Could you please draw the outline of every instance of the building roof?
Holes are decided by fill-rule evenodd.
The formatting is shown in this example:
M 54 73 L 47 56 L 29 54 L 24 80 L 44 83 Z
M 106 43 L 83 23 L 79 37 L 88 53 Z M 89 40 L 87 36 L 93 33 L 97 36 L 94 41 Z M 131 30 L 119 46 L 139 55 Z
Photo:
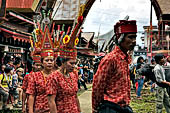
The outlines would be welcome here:
M 83 37 L 88 43 L 94 36 L 94 32 L 84 32 L 82 33 L 81 34 L 82 39 Z
M 114 34 L 114 30 L 113 29 L 111 30 L 105 34 L 101 35 L 100 35 L 98 39 L 99 39 L 99 48 L 101 48 L 104 42 L 105 44 L 103 48 L 104 51 L 107 45 L 108 45 Z
M 98 41 L 98 40 L 99 39 L 95 38 L 92 40 L 96 45 Z
M 162 14 L 170 14 L 170 7 L 169 9 L 170 4 L 170 0 L 156 0 L 158 3 L 162 12 Z
M 35 12 L 36 9 L 39 4 L 42 0 L 6 0 L 6 6 L 7 10 L 13 10 L 19 12 Z
M 170 7 L 169 9 L 170 4 L 170 0 L 152 0 L 152 3 L 156 13 L 156 14 L 158 21 L 162 15 L 163 20 L 166 20 L 168 18 L 169 19 L 170 18 L 169 13 L 170 15 Z

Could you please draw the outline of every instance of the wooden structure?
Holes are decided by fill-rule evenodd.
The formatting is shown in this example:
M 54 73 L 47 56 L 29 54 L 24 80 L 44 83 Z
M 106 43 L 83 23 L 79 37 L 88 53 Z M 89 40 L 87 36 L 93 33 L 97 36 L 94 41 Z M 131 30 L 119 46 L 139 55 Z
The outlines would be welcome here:
M 6 0 L 1 0 L 0 3 L 0 23 L 2 23 L 5 19 L 6 21 L 5 15 L 6 17 Z
M 34 29 L 35 25 L 34 21 L 38 19 L 42 20 L 42 15 L 40 15 L 41 8 L 42 9 L 47 9 L 49 10 L 54 8 L 54 10 L 56 5 L 62 0 L 0 0 L 0 5 L 2 2 L 1 9 L 0 11 L 3 12 L 0 18 L 1 20 L 1 17 L 5 17 L 7 19 L 3 19 L 3 23 L 0 24 L 0 45 L 1 49 L 0 51 L 2 55 L 5 52 L 18 54 L 19 53 L 25 53 L 30 47 L 30 37 L 32 36 L 32 32 Z M 66 16 L 70 17 L 64 20 L 64 21 L 60 19 L 56 19 L 52 17 L 56 24 L 55 29 L 57 25 L 58 24 L 62 25 L 64 22 L 67 29 L 68 26 L 73 26 L 74 29 L 74 25 L 77 23 L 77 19 L 78 13 L 80 9 L 79 6 L 82 4 L 84 4 L 82 15 L 85 19 L 91 7 L 95 1 L 96 0 L 72 0 L 74 1 L 63 0 L 63 4 L 66 4 L 61 7 L 62 15 L 63 16 L 65 15 L 63 14 L 68 14 L 70 13 L 66 13 L 66 10 L 71 9 L 70 14 L 72 13 L 74 14 L 69 16 L 67 15 L 64 16 L 68 17 Z M 57 12 L 54 11 L 54 17 L 58 14 L 58 10 Z M 80 28 L 83 23 L 81 23 L 78 27 L 79 30 Z M 70 7 L 65 7 L 65 6 L 69 6 Z M 70 2 L 70 3 L 67 2 L 71 1 Z M 76 5 L 71 5 L 74 4 Z M 73 19 L 68 19 L 71 18 Z
M 24 60 L 26 60 L 28 50 L 30 47 L 30 36 L 32 35 L 31 33 L 33 29 L 34 23 L 32 18 L 39 6 L 42 0 L 0 0 L 1 4 L 2 3 L 0 12 L 1 11 L 2 12 L 0 16 L 1 16 L 0 18 L 3 18 L 3 21 L 1 21 L 0 26 L 0 55 L 0 59 L 2 59 L 5 54 L 10 54 L 23 57 Z M 0 60 L 1 61 L 3 60 Z
M 151 2 L 155 10 L 158 22 L 158 36 L 159 34 L 158 38 L 159 42 L 158 44 L 162 50 L 169 50 L 170 48 L 168 46 L 168 41 L 166 41 L 166 36 L 169 35 L 169 31 L 166 31 L 166 26 L 170 26 L 170 11 L 169 7 L 170 3 L 170 0 L 151 0 Z M 167 53 L 166 54 L 167 56 Z

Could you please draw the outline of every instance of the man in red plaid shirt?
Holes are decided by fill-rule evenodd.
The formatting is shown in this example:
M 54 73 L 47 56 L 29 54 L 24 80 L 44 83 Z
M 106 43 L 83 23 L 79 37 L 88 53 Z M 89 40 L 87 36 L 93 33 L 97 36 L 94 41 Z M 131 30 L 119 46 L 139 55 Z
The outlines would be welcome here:
M 97 71 L 95 75 L 94 76 L 93 86 L 92 97 L 92 107 L 93 113 L 133 113 L 133 112 L 129 105 L 130 101 L 130 81 L 129 64 L 131 63 L 131 59 L 128 53 L 128 51 L 129 51 L 133 50 L 136 44 L 136 39 L 137 27 L 135 19 L 130 21 L 126 20 L 120 20 L 114 27 L 115 36 L 115 40 L 116 44 L 113 51 L 106 55 L 101 61 Z

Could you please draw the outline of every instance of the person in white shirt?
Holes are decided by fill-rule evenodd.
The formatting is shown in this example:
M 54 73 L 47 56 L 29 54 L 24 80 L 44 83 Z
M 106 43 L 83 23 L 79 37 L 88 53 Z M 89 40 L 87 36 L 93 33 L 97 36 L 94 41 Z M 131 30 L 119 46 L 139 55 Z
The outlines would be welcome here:
M 166 87 L 169 87 L 170 86 L 170 82 L 167 82 L 165 78 L 165 71 L 163 67 L 163 66 L 165 63 L 164 55 L 160 54 L 156 54 L 155 56 L 155 60 L 157 64 L 156 65 L 154 69 L 154 75 L 155 73 L 157 87 L 156 92 L 156 97 L 157 99 L 156 104 L 157 102 L 156 109 L 156 113 L 162 113 L 162 112 L 163 104 L 165 108 L 167 113 L 170 113 L 170 106 L 169 95 L 168 95 Z

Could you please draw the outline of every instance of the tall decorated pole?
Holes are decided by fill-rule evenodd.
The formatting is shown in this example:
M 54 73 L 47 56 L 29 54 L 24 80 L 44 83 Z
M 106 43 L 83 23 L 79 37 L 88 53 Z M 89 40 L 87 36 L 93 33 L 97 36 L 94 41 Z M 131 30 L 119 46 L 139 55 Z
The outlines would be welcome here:
M 153 39 L 152 30 L 153 30 L 152 23 L 152 0 L 151 1 L 151 6 L 150 19 L 150 57 L 152 60 L 152 37 Z

